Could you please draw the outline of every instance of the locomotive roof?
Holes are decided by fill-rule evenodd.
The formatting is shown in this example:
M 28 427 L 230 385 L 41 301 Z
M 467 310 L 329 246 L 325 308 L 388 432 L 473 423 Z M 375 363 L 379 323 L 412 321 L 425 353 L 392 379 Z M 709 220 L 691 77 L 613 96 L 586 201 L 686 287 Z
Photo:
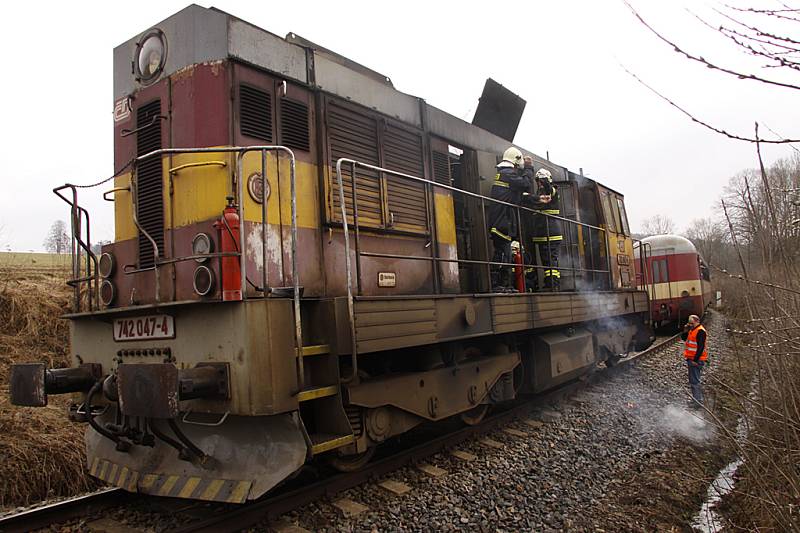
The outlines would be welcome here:
M 641 242 L 650 244 L 653 256 L 660 255 L 667 253 L 677 254 L 688 253 L 698 253 L 696 248 L 692 242 L 688 239 L 679 235 L 664 234 L 662 235 L 656 235 L 644 238 Z
M 206 8 L 193 4 L 153 26 L 163 32 L 167 41 L 167 52 L 165 65 L 158 79 L 168 76 L 190 65 L 233 58 L 260 67 L 284 77 L 348 99 L 420 128 L 425 124 L 431 133 L 463 147 L 499 155 L 509 146 L 509 141 L 447 113 L 427 103 L 423 99 L 396 90 L 388 77 L 291 33 L 283 38 L 215 8 Z M 135 93 L 140 87 L 130 70 L 139 40 L 146 34 L 147 30 L 114 48 L 114 101 Z M 549 169 L 557 181 L 569 180 L 568 169 L 520 148 L 527 155 L 533 156 L 537 165 Z

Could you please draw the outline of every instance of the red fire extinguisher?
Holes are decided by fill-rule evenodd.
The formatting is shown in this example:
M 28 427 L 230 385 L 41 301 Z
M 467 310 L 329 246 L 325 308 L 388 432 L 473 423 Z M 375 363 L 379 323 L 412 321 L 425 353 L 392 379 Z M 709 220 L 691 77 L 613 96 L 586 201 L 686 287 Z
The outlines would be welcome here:
M 240 253 L 240 242 L 239 235 L 240 221 L 237 208 L 232 197 L 227 197 L 227 205 L 224 210 L 222 217 L 215 225 L 221 231 L 221 253 Z M 221 258 L 223 301 L 233 301 L 242 300 L 240 260 L 240 256 L 226 255 Z
M 515 286 L 517 291 L 521 293 L 525 291 L 524 273 L 523 260 L 523 255 L 521 249 L 517 248 L 517 249 L 513 251 L 513 261 L 517 266 L 514 267 Z

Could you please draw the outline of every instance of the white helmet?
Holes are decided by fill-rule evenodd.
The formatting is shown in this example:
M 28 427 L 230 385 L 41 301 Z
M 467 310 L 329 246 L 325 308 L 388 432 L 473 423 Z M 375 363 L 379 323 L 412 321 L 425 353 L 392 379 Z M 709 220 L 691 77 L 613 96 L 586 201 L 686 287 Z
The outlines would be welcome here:
M 553 182 L 552 181 L 552 176 L 549 170 L 548 170 L 544 168 L 540 168 L 536 173 L 535 178 L 545 180 L 549 183 Z
M 511 163 L 518 168 L 522 168 L 524 164 L 522 152 L 518 148 L 511 146 L 504 152 L 503 157 L 503 161 L 507 161 Z

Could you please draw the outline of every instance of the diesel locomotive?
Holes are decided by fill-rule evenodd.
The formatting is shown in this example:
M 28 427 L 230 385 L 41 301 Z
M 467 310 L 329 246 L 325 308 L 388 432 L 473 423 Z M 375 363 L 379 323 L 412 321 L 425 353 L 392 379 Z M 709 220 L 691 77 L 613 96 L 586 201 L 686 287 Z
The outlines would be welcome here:
M 652 341 L 647 293 L 636 285 L 633 245 L 622 194 L 527 151 L 537 167 L 550 170 L 562 200 L 560 214 L 541 214 L 513 205 L 523 230 L 531 216 L 558 218 L 562 233 L 559 292 L 491 293 L 491 254 L 485 219 L 497 158 L 509 145 L 521 113 L 520 102 L 489 82 L 480 106 L 496 104 L 486 120 L 469 124 L 395 88 L 388 77 L 292 33 L 283 38 L 221 11 L 191 5 L 114 49 L 114 177 L 101 192 L 114 205 L 115 239 L 96 254 L 92 251 L 89 214 L 79 203 L 78 188 L 68 184 L 54 190 L 69 205 L 73 238 L 73 309 L 65 316 L 71 325 L 71 368 L 48 368 L 43 364 L 14 365 L 9 389 L 15 405 L 44 406 L 52 394 L 72 393 L 71 421 L 84 424 L 89 473 L 109 484 L 148 494 L 228 502 L 254 500 L 293 475 L 308 461 L 325 461 L 341 471 L 360 468 L 379 444 L 419 425 L 455 416 L 476 425 L 491 406 L 572 380 Z M 499 265 L 513 270 L 542 268 L 534 253 L 525 262 Z M 523 232 L 520 249 L 533 249 Z

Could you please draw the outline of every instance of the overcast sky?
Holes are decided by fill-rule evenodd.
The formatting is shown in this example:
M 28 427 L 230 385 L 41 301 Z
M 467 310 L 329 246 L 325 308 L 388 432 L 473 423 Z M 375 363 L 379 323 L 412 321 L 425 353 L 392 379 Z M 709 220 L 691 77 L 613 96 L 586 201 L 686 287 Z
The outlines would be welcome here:
M 221 0 L 214 6 L 282 36 L 291 31 L 389 76 L 397 88 L 470 122 L 486 77 L 492 77 L 528 101 L 515 142 L 575 171 L 582 167 L 586 174 L 623 193 L 634 231 L 652 213 L 668 214 L 682 231 L 693 218 L 715 215 L 717 198 L 731 175 L 757 164 L 754 146 L 724 138 L 695 124 L 649 92 L 622 69 L 623 65 L 706 121 L 749 136 L 756 120 L 785 136 L 799 135 L 800 112 L 796 92 L 735 79 L 685 60 L 648 32 L 620 0 L 493 2 L 253 2 Z M 0 26 L 0 44 L 4 57 L 0 95 L 3 101 L 0 212 L 1 244 L 15 250 L 41 250 L 49 226 L 56 219 L 68 220 L 68 206 L 53 195 L 50 189 L 65 182 L 90 183 L 112 174 L 112 48 L 188 5 L 184 2 L 140 0 L 134 3 L 18 2 L 5 7 Z M 686 7 L 718 24 L 713 2 L 631 0 L 655 27 L 689 49 L 720 63 L 757 73 L 759 66 L 693 17 Z M 114 238 L 111 205 L 100 200 L 101 187 L 81 196 L 93 213 L 93 240 Z M 766 162 L 790 155 L 789 146 L 766 148 Z

